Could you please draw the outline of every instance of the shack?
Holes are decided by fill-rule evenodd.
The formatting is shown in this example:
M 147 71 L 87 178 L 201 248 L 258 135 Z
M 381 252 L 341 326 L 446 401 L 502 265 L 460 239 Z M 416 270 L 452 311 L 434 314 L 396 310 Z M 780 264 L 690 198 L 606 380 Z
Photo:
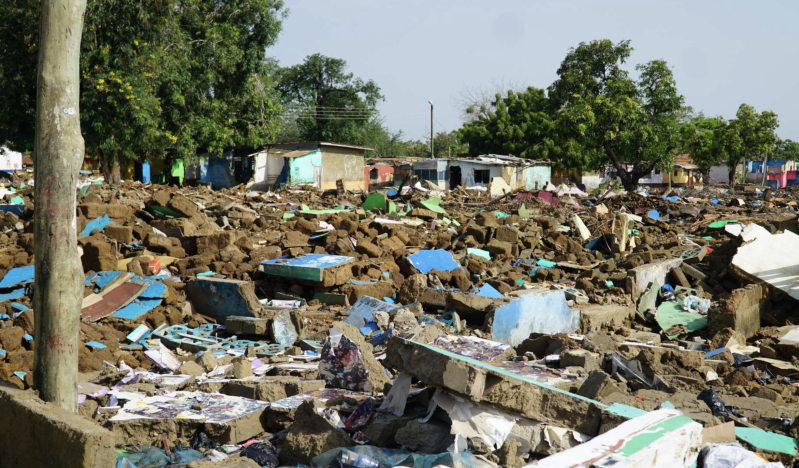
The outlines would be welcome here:
M 364 175 L 364 153 L 373 149 L 367 147 L 325 142 L 300 142 L 298 143 L 284 143 L 270 145 L 251 155 L 255 157 L 255 165 L 253 175 L 253 182 L 247 188 L 254 190 L 265 190 L 271 187 L 286 184 L 292 186 L 312 185 L 322 190 L 335 189 L 337 180 L 341 180 L 346 190 L 364 190 L 366 186 Z

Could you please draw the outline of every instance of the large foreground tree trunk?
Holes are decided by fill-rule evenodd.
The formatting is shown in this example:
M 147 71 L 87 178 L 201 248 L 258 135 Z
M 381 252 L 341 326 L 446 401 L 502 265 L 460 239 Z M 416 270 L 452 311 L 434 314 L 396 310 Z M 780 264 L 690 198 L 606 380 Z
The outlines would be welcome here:
M 77 245 L 76 220 L 76 183 L 84 155 L 84 141 L 81 134 L 79 116 L 79 55 L 86 0 L 42 0 L 40 29 L 35 147 L 35 210 L 34 214 L 35 260 L 34 306 L 35 316 L 35 355 L 34 382 L 42 399 L 77 413 L 77 387 L 79 324 L 84 277 Z

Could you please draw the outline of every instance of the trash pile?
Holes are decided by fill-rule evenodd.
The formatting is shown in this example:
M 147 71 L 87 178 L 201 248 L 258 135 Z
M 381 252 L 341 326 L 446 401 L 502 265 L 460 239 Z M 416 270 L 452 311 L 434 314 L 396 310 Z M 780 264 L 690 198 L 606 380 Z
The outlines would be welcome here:
M 490 190 L 430 191 L 419 185 L 370 193 L 298 191 L 251 192 L 240 186 L 215 192 L 208 186 L 178 188 L 127 182 L 115 187 L 90 179 L 78 188 L 78 232 L 86 280 L 81 312 L 79 413 L 114 432 L 119 450 L 117 468 L 290 466 L 333 467 L 655 466 L 762 467 L 794 466 L 799 436 L 799 312 L 799 241 L 795 191 L 762 192 L 752 186 L 737 194 L 718 187 L 640 190 L 635 193 L 550 185 L 538 192 L 515 191 L 493 197 Z M 0 378 L 24 390 L 33 387 L 34 283 L 31 180 L 18 180 L 5 187 L 0 246 Z

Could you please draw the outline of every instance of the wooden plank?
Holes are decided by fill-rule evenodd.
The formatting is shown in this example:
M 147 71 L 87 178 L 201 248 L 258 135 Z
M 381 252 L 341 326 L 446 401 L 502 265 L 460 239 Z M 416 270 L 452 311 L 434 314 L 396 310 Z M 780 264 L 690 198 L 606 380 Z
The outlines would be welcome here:
M 149 286 L 145 283 L 137 282 L 125 282 L 111 289 L 104 290 L 101 300 L 81 309 L 81 316 L 90 321 L 96 321 L 105 317 L 109 316 L 121 308 L 129 304 L 141 294 Z

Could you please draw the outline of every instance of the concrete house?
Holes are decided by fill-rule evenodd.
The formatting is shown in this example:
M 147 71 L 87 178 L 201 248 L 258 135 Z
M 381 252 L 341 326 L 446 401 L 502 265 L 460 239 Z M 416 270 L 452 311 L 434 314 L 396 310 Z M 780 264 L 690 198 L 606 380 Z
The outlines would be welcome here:
M 252 155 L 256 158 L 253 176 L 254 181 L 248 188 L 255 190 L 263 190 L 284 184 L 291 186 L 311 185 L 321 190 L 336 189 L 336 180 L 342 180 L 346 190 L 364 190 L 366 186 L 364 175 L 364 153 L 373 149 L 360 146 L 323 142 L 290 143 L 273 144 Z
M 444 159 L 432 159 L 420 160 L 413 163 L 414 174 L 421 180 L 427 181 L 439 190 L 454 189 L 459 186 L 472 187 L 486 187 L 493 182 L 496 178 L 500 178 L 510 189 L 523 188 L 530 190 L 541 189 L 551 180 L 552 169 L 549 161 L 538 161 L 502 155 L 495 155 L 491 154 L 470 158 Z

